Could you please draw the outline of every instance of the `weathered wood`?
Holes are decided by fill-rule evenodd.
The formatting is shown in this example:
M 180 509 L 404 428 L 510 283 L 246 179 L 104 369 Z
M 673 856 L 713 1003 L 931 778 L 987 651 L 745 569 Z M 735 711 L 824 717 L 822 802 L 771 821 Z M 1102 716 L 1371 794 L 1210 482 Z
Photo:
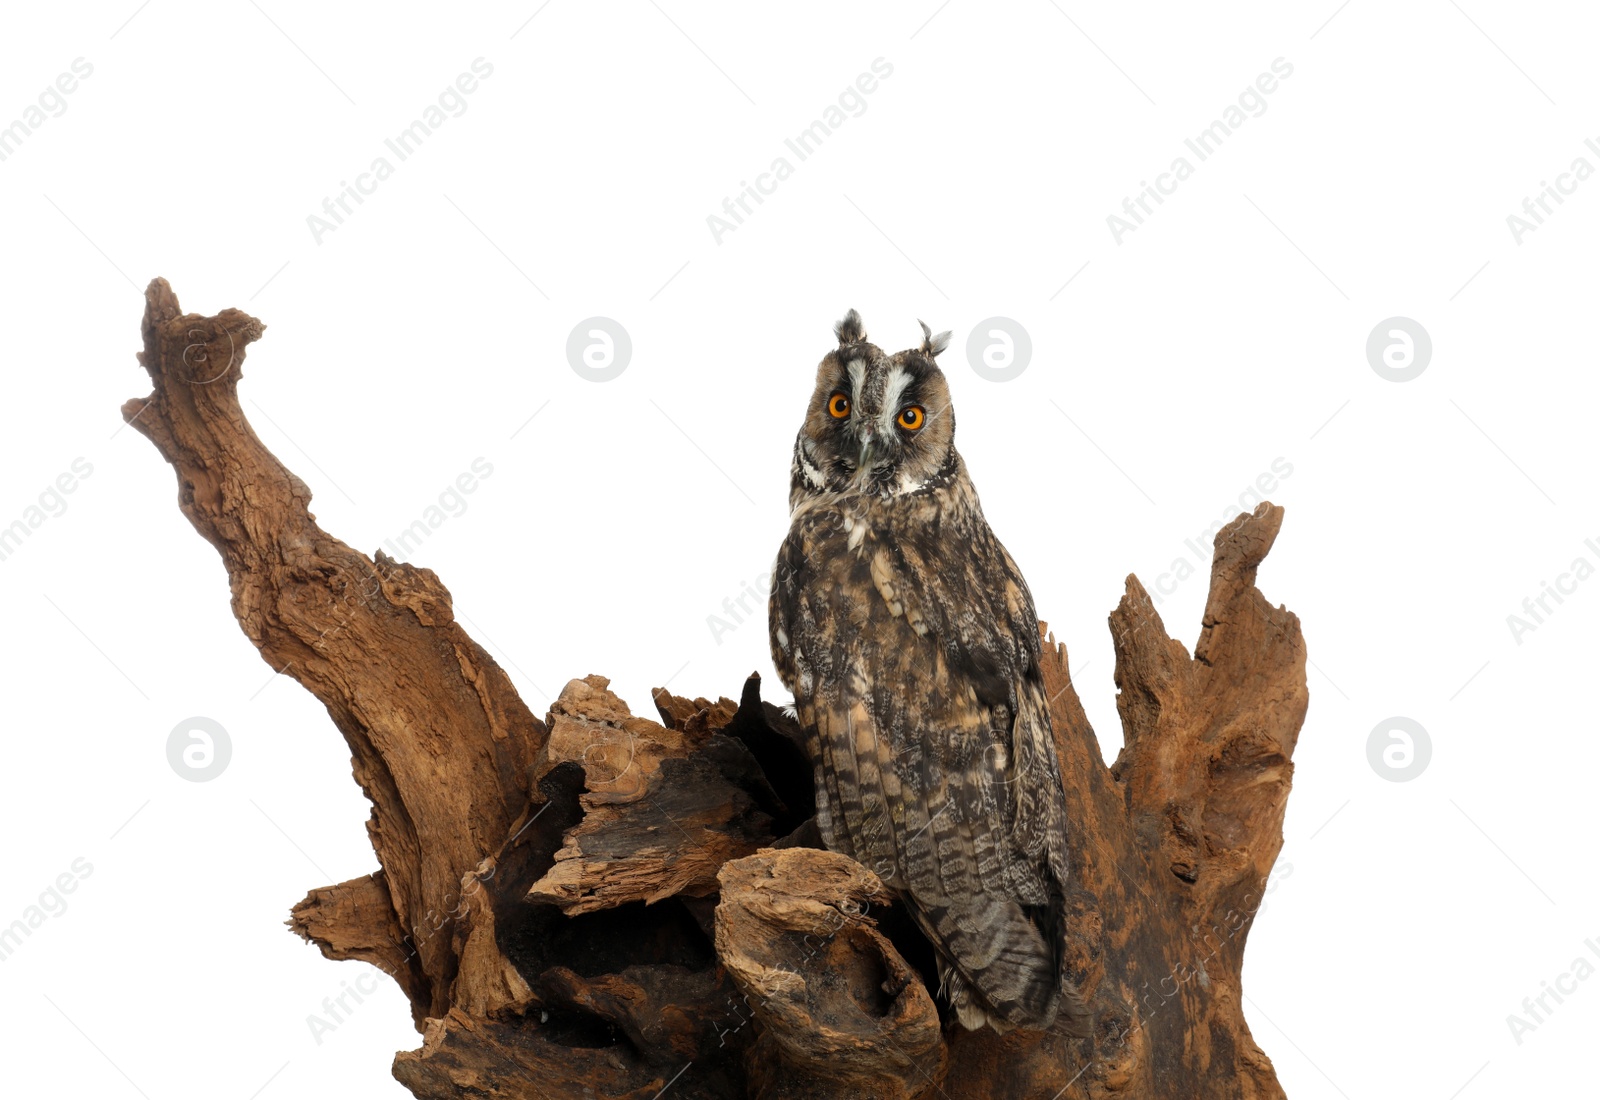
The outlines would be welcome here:
M 301 683 L 322 702 L 352 751 L 355 777 L 374 807 L 368 829 L 396 915 L 418 955 L 428 1014 L 444 1012 L 457 961 L 444 929 L 453 919 L 461 879 L 504 839 L 511 819 L 526 800 L 529 764 L 545 739 L 545 729 L 523 704 L 500 667 L 453 621 L 449 593 L 431 571 L 360 553 L 320 529 L 309 510 L 311 491 L 264 447 L 245 417 L 236 394 L 247 346 L 262 335 L 262 322 L 231 308 L 216 317 L 184 315 L 168 283 L 157 278 L 147 290 L 141 361 L 155 386 L 151 396 L 124 404 L 123 418 L 153 442 L 178 476 L 180 510 L 221 555 L 228 574 L 233 610 L 245 633 L 272 669 Z
M 717 954 L 743 993 L 736 1016 L 740 1026 L 756 1023 L 762 1031 L 750 1064 L 761 1096 L 789 1099 L 851 1096 L 906 1100 L 921 1094 L 943 1075 L 945 1051 L 938 1012 L 925 985 L 868 915 L 871 905 L 891 903 L 876 876 L 849 858 L 826 851 L 800 848 L 768 851 L 727 864 L 721 872 L 722 898 L 716 917 Z
M 325 957 L 336 960 L 357 960 L 373 964 L 395 980 L 411 1000 L 415 1025 L 420 1029 L 424 1021 L 423 1009 L 430 999 L 428 983 L 396 917 L 383 870 L 344 883 L 315 889 L 293 907 L 287 924 L 304 939 L 317 945 Z
M 1111 617 L 1125 748 L 1107 768 L 1072 682 L 1065 649 L 1048 636 L 1043 665 L 1070 819 L 1067 968 L 1095 1011 L 1094 1034 L 969 1032 L 940 1017 L 930 947 L 870 871 L 817 845 L 811 770 L 793 719 L 760 697 L 759 677 L 750 677 L 736 702 L 653 693 L 660 722 L 635 716 L 598 675 L 569 681 L 543 722 L 520 701 L 503 671 L 454 621 L 448 592 L 431 571 L 359 553 L 317 527 L 307 487 L 255 438 L 236 397 L 245 350 L 264 327 L 248 314 L 184 315 L 165 281 L 148 288 L 142 361 L 155 390 L 122 410 L 178 473 L 180 509 L 224 559 L 236 618 L 270 665 L 321 699 L 351 749 L 354 776 L 374 806 L 368 828 L 381 871 L 309 893 L 288 923 L 330 958 L 366 961 L 392 975 L 411 1001 L 423 1046 L 396 1056 L 393 1074 L 419 1097 L 743 1098 L 1136 1098 L 1140 1100 L 1277 1100 L 1284 1093 L 1242 1018 L 1240 976 L 1245 941 L 1279 848 L 1296 738 L 1306 711 L 1305 650 L 1296 617 L 1262 597 L 1254 578 L 1282 523 L 1282 509 L 1265 503 L 1219 532 L 1202 632 L 1193 657 L 1170 637 L 1136 577 Z
M 550 736 L 537 771 L 564 761 L 582 763 L 587 777 L 583 822 L 567 834 L 550 870 L 529 888 L 529 901 L 548 900 L 570 916 L 638 901 L 651 902 L 678 895 L 705 896 L 715 892 L 719 867 L 772 841 L 771 818 L 739 781 L 764 793 L 769 790 L 754 758 L 739 741 L 719 734 L 709 709 L 688 717 L 680 729 L 633 716 L 624 703 L 608 690 L 606 678 L 592 676 L 569 683 L 551 708 Z M 714 715 L 725 722 L 734 716 L 724 706 Z

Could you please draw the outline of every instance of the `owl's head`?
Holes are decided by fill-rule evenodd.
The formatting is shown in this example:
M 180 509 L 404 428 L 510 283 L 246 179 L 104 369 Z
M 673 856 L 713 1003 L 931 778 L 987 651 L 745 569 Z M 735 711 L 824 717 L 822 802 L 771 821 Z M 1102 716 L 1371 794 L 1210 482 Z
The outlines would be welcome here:
M 925 336 L 920 346 L 890 355 L 869 342 L 860 315 L 852 308 L 834 329 L 839 344 L 819 363 L 815 387 L 796 447 L 795 490 L 868 493 L 892 496 L 915 491 L 943 472 L 954 459 L 953 443 L 954 421 L 947 381 L 934 360 L 948 345 L 951 333 L 932 334 L 928 326 L 919 321 Z

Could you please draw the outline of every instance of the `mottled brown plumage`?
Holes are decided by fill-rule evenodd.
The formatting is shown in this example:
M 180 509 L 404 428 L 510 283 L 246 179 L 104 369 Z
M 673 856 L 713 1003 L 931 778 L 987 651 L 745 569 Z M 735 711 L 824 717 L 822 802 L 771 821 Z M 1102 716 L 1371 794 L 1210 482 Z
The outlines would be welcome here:
M 819 364 L 814 394 L 794 448 L 790 530 L 777 558 L 769 609 L 772 652 L 781 677 L 792 691 L 816 771 L 818 825 L 826 845 L 865 864 L 898 894 L 936 948 L 945 994 L 965 1027 L 1047 1027 L 1063 1012 L 1081 1026 L 1088 1015 L 1060 967 L 1066 860 L 1065 807 L 1040 669 L 1040 641 L 1033 602 L 1017 566 L 990 530 L 953 440 L 954 422 L 946 380 L 934 361 L 950 336 L 927 331 L 922 346 L 889 356 L 869 342 L 854 309 L 835 327 L 840 345 Z

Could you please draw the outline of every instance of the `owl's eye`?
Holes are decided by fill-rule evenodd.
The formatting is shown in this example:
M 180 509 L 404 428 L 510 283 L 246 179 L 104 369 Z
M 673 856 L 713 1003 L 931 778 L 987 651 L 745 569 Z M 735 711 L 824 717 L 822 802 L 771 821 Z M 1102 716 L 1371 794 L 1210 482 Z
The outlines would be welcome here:
M 897 419 L 897 423 L 901 428 L 914 432 L 920 429 L 925 424 L 925 413 L 923 407 L 913 405 L 907 407 L 901 411 Z
M 834 393 L 828 403 L 828 410 L 831 416 L 836 419 L 842 419 L 849 416 L 851 408 L 850 400 L 842 393 Z

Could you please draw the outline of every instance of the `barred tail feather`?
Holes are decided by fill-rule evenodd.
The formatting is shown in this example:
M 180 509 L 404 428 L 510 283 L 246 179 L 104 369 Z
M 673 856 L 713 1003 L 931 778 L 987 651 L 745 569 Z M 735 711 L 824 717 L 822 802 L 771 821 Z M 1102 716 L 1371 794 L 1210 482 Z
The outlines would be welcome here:
M 972 1030 L 986 1025 L 1001 1033 L 1016 1027 L 1049 1029 L 1063 1007 L 1075 1016 L 1086 1014 L 1076 993 L 1064 986 L 1055 949 L 1019 905 L 1010 900 L 980 897 L 924 909 L 910 898 L 908 907 L 933 943 L 938 954 L 942 990 L 962 1025 Z

